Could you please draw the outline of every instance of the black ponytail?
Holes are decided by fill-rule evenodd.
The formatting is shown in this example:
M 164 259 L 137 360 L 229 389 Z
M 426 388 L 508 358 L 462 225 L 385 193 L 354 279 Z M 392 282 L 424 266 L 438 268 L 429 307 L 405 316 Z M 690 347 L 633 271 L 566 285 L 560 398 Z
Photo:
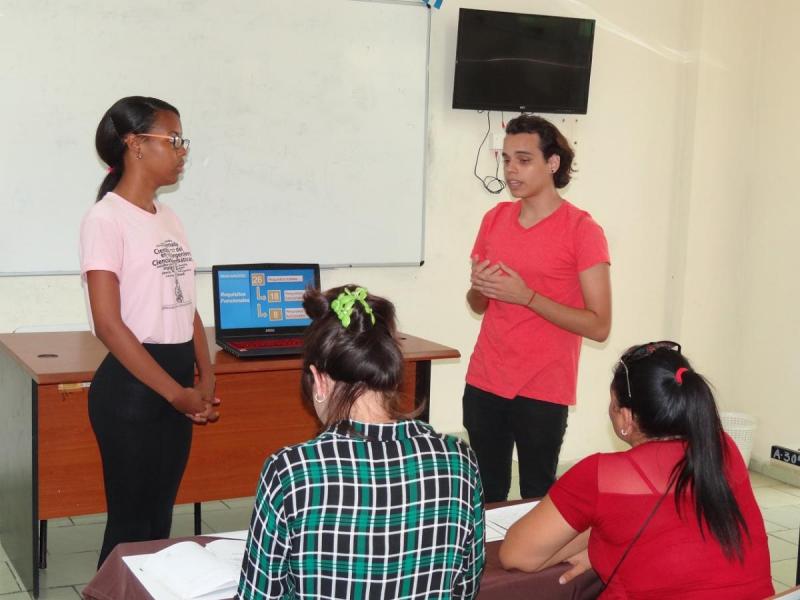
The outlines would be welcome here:
M 180 116 L 178 110 L 167 102 L 154 98 L 138 96 L 124 97 L 115 103 L 106 111 L 97 128 L 95 139 L 96 150 L 101 159 L 109 166 L 109 171 L 99 188 L 96 200 L 99 201 L 108 192 L 114 189 L 121 179 L 124 171 L 124 156 L 127 148 L 124 140 L 126 135 L 149 132 L 159 111 L 170 111 Z
M 103 180 L 98 190 L 96 201 L 98 201 L 104 197 L 107 193 L 115 188 L 121 179 L 123 171 L 123 166 L 121 162 L 117 167 L 109 167 L 109 172 Z
M 703 376 L 693 371 L 687 359 L 676 350 L 660 347 L 643 357 L 633 360 L 625 358 L 642 347 L 636 347 L 627 351 L 622 360 L 627 368 L 627 377 L 622 362 L 617 365 L 612 382 L 612 390 L 620 406 L 629 408 L 635 417 L 640 431 L 648 438 L 682 438 L 686 444 L 685 456 L 675 466 L 671 478 L 675 485 L 675 503 L 680 514 L 683 498 L 691 499 L 702 536 L 708 530 L 720 544 L 726 558 L 743 560 L 743 535 L 748 533 L 745 521 L 725 475 L 726 449 L 723 430 L 711 388 Z M 630 398 L 627 392 L 630 381 Z
M 720 419 L 710 386 L 702 376 L 690 370 L 683 374 L 682 384 L 677 384 L 677 396 L 682 397 L 685 407 L 686 453 L 682 461 L 677 464 L 674 471 L 676 503 L 684 496 L 693 498 L 698 525 L 702 530 L 705 523 L 713 536 L 719 541 L 725 554 L 729 559 L 733 557 L 743 560 L 742 531 L 747 532 L 747 526 L 723 470 L 726 460 L 726 448 Z

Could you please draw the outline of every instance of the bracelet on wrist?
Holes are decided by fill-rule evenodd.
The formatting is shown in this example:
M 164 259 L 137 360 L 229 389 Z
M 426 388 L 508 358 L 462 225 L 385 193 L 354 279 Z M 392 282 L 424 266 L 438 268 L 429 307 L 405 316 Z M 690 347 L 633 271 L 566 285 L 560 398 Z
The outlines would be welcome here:
M 526 302 L 526 307 L 530 308 L 530 305 L 537 293 L 535 290 L 531 290 L 531 295 L 527 303 Z

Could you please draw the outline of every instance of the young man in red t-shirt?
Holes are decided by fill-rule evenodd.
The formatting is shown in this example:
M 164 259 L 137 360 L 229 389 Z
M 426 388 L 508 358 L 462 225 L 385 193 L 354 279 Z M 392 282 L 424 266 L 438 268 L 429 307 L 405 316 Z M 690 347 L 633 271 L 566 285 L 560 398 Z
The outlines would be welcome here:
M 500 203 L 484 216 L 472 253 L 471 287 L 466 297 L 473 311 L 484 316 L 481 329 L 468 369 L 463 404 L 465 426 L 478 459 L 487 503 L 506 499 L 509 492 L 512 450 L 516 443 L 519 460 L 521 497 L 543 497 L 554 481 L 558 457 L 566 427 L 568 406 L 574 404 L 579 355 L 583 336 L 600 342 L 607 338 L 611 322 L 610 259 L 603 229 L 587 214 L 562 198 L 557 190 L 569 184 L 574 154 L 564 136 L 547 120 L 531 115 L 522 115 L 508 122 L 503 152 L 505 181 L 517 201 Z

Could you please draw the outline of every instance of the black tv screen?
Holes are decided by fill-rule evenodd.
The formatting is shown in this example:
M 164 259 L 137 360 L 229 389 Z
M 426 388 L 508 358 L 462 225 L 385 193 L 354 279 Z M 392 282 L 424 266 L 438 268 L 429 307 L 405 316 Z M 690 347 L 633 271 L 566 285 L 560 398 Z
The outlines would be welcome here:
M 585 114 L 587 110 L 595 20 L 490 11 L 460 8 L 453 102 L 453 108 L 487 110 Z

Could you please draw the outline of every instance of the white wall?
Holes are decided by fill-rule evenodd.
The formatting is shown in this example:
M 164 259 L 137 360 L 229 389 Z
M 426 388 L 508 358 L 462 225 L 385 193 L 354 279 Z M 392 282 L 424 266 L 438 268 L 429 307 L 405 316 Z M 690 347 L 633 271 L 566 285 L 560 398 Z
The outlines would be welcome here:
M 800 485 L 799 469 L 769 462 L 770 444 L 800 448 L 800 430 L 797 425 L 797 397 L 800 390 L 800 352 L 795 345 L 800 333 L 795 304 L 800 292 L 800 284 L 794 273 L 797 254 L 794 250 L 800 211 L 794 189 L 800 145 L 800 125 L 793 115 L 800 102 L 800 86 L 795 75 L 800 67 L 800 53 L 794 25 L 800 17 L 800 4 L 791 0 L 773 0 L 766 4 L 749 0 L 705 0 L 692 8 L 694 31 L 690 33 L 698 59 L 692 62 L 687 90 L 695 96 L 686 121 L 692 138 L 680 160 L 686 171 L 677 175 L 686 181 L 684 194 L 676 196 L 675 205 L 680 215 L 674 231 L 685 238 L 673 244 L 680 288 L 673 313 L 678 336 L 695 365 L 714 382 L 721 409 L 749 413 L 759 420 L 752 451 L 751 467 Z
M 605 228 L 612 255 L 614 324 L 607 344 L 584 343 L 576 409 L 571 414 L 562 460 L 614 447 L 606 415 L 610 371 L 621 350 L 637 342 L 680 336 L 689 355 L 718 386 L 722 398 L 733 407 L 744 397 L 763 396 L 763 379 L 789 364 L 796 354 L 789 339 L 770 361 L 771 335 L 782 336 L 788 326 L 769 302 L 781 291 L 781 313 L 797 295 L 790 273 L 792 220 L 781 218 L 791 207 L 791 150 L 796 155 L 797 132 L 782 139 L 789 110 L 800 94 L 796 85 L 788 102 L 775 100 L 782 111 L 763 110 L 782 85 L 777 65 L 766 69 L 764 93 L 758 95 L 760 120 L 767 120 L 771 136 L 757 138 L 764 147 L 777 144 L 788 154 L 776 164 L 773 155 L 761 159 L 743 139 L 751 141 L 755 55 L 751 43 L 761 24 L 754 0 L 735 0 L 736 8 L 724 0 L 492 0 L 445 0 L 442 10 L 432 12 L 425 265 L 421 268 L 347 269 L 322 272 L 325 287 L 355 281 L 396 301 L 402 329 L 460 349 L 463 359 L 433 366 L 432 415 L 434 426 L 445 431 L 461 430 L 460 400 L 467 361 L 480 324 L 463 301 L 468 282 L 468 255 L 482 215 L 497 201 L 471 176 L 475 153 L 485 130 L 485 115 L 450 109 L 458 7 L 464 7 L 597 18 L 589 113 L 567 129 L 577 141 L 579 173 L 565 194 L 572 202 L 590 211 Z M 0 331 L 8 331 L 21 324 L 59 323 L 84 321 L 83 302 L 77 276 L 46 278 L 0 278 Z M 797 15 L 792 0 L 774 1 L 770 26 L 788 36 Z M 753 200 L 749 188 L 751 164 L 753 172 L 769 171 L 768 195 L 759 177 L 758 202 L 767 205 L 757 219 L 747 215 Z M 213 320 L 209 276 L 199 276 L 200 312 L 209 324 Z M 782 251 L 775 257 L 771 219 L 779 219 Z M 750 227 L 755 254 L 747 258 L 741 245 Z M 481 173 L 494 171 L 489 153 L 482 156 Z M 749 344 L 754 348 L 747 361 L 739 362 L 740 348 Z M 747 333 L 739 317 L 760 324 Z M 764 53 L 780 54 L 778 39 Z M 772 389 L 776 403 L 789 395 Z M 87 204 L 95 191 L 87 189 Z M 777 415 L 786 407 L 776 404 Z
M 739 362 L 741 346 L 743 299 L 743 264 L 746 256 L 747 208 L 751 194 L 752 162 L 745 158 L 753 144 L 754 92 L 761 37 L 759 4 L 748 0 L 706 0 L 696 5 L 694 55 L 690 69 L 694 78 L 694 126 L 688 130 L 684 171 L 676 173 L 676 178 L 686 183 L 685 195 L 676 197 L 680 223 L 678 229 L 685 237 L 674 244 L 676 254 L 684 253 L 682 292 L 679 302 L 677 335 L 696 368 L 707 376 L 715 386 L 718 403 L 724 409 L 737 403 Z
M 797 305 L 800 292 L 797 243 L 800 218 L 797 185 L 798 161 L 800 157 L 800 126 L 796 114 L 800 101 L 800 47 L 797 43 L 796 24 L 800 18 L 800 4 L 792 0 L 772 0 L 763 15 L 763 31 L 757 82 L 755 86 L 754 135 L 752 144 L 743 144 L 736 149 L 738 164 L 751 170 L 751 185 L 746 204 L 747 233 L 746 242 L 747 251 L 741 266 L 743 273 L 741 328 L 741 357 L 738 363 L 738 395 L 731 407 L 757 415 L 760 424 L 753 451 L 753 458 L 760 463 L 767 462 L 771 443 L 800 449 L 800 420 L 798 416 L 800 389 L 800 322 Z M 797 477 L 797 467 L 787 467 L 784 475 Z

